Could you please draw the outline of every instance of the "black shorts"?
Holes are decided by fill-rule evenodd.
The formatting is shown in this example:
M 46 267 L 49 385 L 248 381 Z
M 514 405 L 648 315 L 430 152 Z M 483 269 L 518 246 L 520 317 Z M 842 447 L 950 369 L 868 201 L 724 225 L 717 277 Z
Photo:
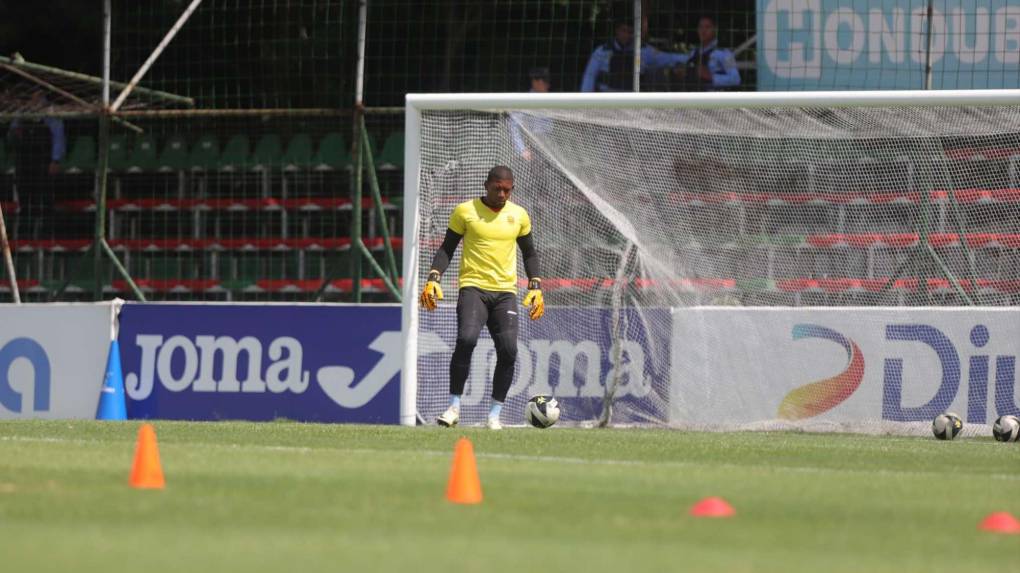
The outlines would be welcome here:
M 515 354 L 518 331 L 518 310 L 516 293 L 487 291 L 474 287 L 465 287 L 460 289 L 457 305 L 458 343 L 465 343 L 473 347 L 476 343 L 483 325 L 487 327 L 496 347 L 497 352 L 509 350 Z

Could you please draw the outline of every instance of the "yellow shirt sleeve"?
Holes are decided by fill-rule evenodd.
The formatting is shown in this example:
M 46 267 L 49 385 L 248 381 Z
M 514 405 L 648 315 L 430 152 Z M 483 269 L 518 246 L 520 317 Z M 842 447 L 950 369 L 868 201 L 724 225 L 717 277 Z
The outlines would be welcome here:
M 518 236 L 521 237 L 525 236 L 531 233 L 532 229 L 531 221 L 530 216 L 524 209 L 521 209 L 521 223 L 520 230 Z
M 462 205 L 458 205 L 451 214 L 448 227 L 456 233 L 462 236 L 466 234 L 466 223 L 463 212 Z

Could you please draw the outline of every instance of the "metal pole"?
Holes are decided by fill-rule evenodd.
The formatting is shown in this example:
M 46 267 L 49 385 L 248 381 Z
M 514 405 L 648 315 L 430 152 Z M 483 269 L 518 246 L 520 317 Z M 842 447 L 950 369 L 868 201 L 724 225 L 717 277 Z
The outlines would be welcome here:
M 364 126 L 362 117 L 364 104 L 363 98 L 365 53 L 367 22 L 367 0 L 359 0 L 359 9 L 358 40 L 356 73 L 354 121 L 352 146 L 354 167 L 352 181 L 351 244 L 356 245 L 361 242 L 362 232 L 362 196 L 363 174 L 363 156 L 362 133 Z M 362 251 L 352 249 L 351 268 L 353 302 L 361 303 Z
M 125 89 L 120 93 L 116 100 L 110 108 L 110 111 L 116 112 L 133 90 L 137 84 L 145 74 L 197 8 L 201 4 L 202 0 L 193 0 L 189 6 L 179 18 L 143 64 L 129 82 Z M 108 77 L 104 77 L 104 89 L 108 89 Z
M 21 304 L 20 294 L 17 283 L 15 271 L 6 229 L 3 212 L 2 205 L 0 205 L 0 250 L 2 250 L 10 286 L 12 293 L 14 303 Z
M 633 43 L 634 49 L 633 92 L 640 92 L 641 57 L 642 35 L 642 13 L 641 8 L 642 0 L 634 0 L 634 38 Z
M 381 231 L 387 264 L 393 281 L 398 281 L 399 274 L 392 246 L 391 237 L 375 168 L 373 155 L 369 143 L 367 132 L 363 127 L 362 134 L 363 156 L 365 160 L 365 167 L 368 174 L 369 184 L 375 207 L 379 217 Z M 395 293 L 397 300 L 401 300 L 399 293 Z M 364 117 L 361 124 L 364 125 Z
M 934 0 L 928 0 L 926 20 L 927 21 L 926 40 L 925 78 L 924 83 L 924 90 L 932 90 L 932 53 L 933 31 L 933 6 Z
M 104 252 L 101 245 L 105 236 L 106 190 L 108 179 L 109 133 L 110 75 L 111 56 L 112 0 L 103 0 L 103 36 L 101 109 L 99 119 L 99 128 L 98 141 L 99 147 L 96 178 L 96 209 L 94 233 L 93 266 L 93 300 L 102 300 L 102 272 Z

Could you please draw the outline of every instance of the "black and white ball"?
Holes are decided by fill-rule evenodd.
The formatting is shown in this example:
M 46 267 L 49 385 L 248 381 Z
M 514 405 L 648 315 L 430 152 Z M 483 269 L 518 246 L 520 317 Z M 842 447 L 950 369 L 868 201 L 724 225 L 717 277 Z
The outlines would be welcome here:
M 558 420 L 560 416 L 560 410 L 558 402 L 554 397 L 547 395 L 536 395 L 531 398 L 526 405 L 525 410 L 525 421 L 534 427 L 543 429 L 554 425 Z
M 1020 418 L 1013 415 L 1002 415 L 996 419 L 993 425 L 992 430 L 994 438 L 1000 442 L 1016 442 L 1020 436 Z
M 952 440 L 959 434 L 963 426 L 962 420 L 956 413 L 948 412 L 935 417 L 932 424 L 932 431 L 936 438 L 943 440 Z

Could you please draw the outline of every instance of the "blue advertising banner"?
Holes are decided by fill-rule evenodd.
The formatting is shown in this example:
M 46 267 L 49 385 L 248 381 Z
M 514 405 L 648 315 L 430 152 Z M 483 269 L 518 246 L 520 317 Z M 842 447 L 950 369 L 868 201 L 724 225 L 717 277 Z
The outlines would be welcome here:
M 610 309 L 548 307 L 542 319 L 534 321 L 522 319 L 515 376 L 503 415 L 503 423 L 522 424 L 523 406 L 529 397 L 540 394 L 554 395 L 562 405 L 563 421 L 587 421 L 599 419 L 608 381 L 617 380 L 614 404 L 613 423 L 662 423 L 668 420 L 670 389 L 670 348 L 672 318 L 669 308 L 624 309 L 616 319 L 620 342 L 618 350 L 613 346 L 614 312 Z M 433 313 L 421 313 L 418 378 L 418 410 L 429 424 L 447 407 L 450 356 L 456 340 L 455 310 L 450 304 Z M 495 346 L 484 330 L 474 352 L 469 377 L 461 405 L 462 424 L 483 422 L 490 403 L 491 382 L 496 360 Z
M 402 363 L 399 306 L 143 304 L 126 304 L 121 313 L 120 341 L 129 417 L 198 420 L 270 420 L 279 418 L 312 422 L 397 423 L 399 419 L 400 370 Z
M 886 0 L 882 2 L 850 2 L 846 0 L 757 0 L 758 49 L 757 53 L 758 89 L 766 90 L 924 89 L 925 67 L 927 48 L 927 0 Z M 962 0 L 957 2 L 935 2 L 932 21 L 933 89 L 1020 88 L 1020 0 Z

